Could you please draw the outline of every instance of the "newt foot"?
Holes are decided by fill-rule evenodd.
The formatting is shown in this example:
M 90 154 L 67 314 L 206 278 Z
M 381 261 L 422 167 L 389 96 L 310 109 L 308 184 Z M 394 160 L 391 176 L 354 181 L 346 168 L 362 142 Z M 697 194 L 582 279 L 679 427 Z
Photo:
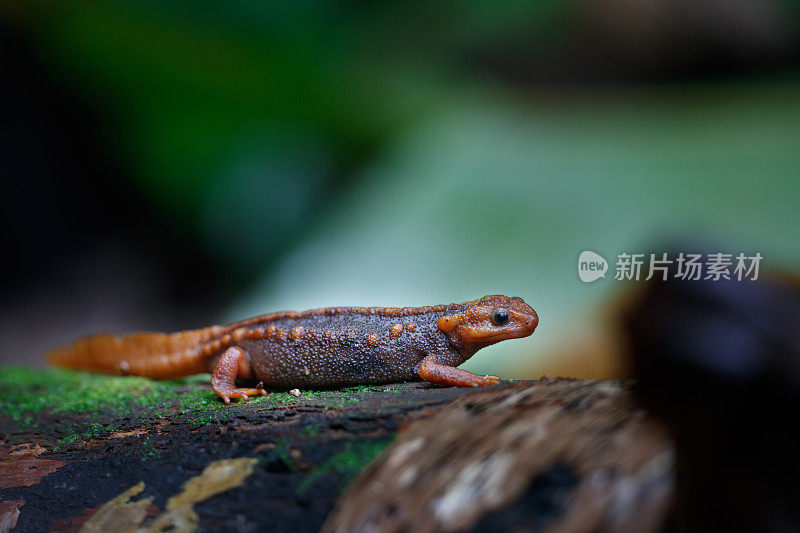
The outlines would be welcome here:
M 215 392 L 221 397 L 225 404 L 229 404 L 231 399 L 236 398 L 240 398 L 247 402 L 250 396 L 259 394 L 263 395 L 267 395 L 267 392 L 261 387 L 256 388 L 241 388 L 219 389 L 215 389 Z

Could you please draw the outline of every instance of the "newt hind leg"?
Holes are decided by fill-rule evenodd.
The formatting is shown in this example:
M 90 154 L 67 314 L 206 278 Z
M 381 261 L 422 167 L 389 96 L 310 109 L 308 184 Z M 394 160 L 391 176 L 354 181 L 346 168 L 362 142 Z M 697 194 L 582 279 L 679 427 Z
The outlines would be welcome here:
M 226 404 L 230 403 L 230 398 L 241 398 L 246 402 L 250 395 L 267 394 L 260 384 L 255 388 L 236 388 L 235 381 L 237 377 L 248 379 L 252 374 L 247 355 L 240 347 L 230 347 L 220 357 L 213 370 L 211 378 L 211 384 L 215 393 L 221 397 Z

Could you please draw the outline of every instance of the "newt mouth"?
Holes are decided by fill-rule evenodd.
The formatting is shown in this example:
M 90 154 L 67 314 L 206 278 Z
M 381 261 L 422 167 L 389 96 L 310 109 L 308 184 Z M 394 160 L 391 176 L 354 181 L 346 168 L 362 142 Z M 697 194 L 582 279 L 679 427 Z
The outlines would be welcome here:
M 538 321 L 534 320 L 524 328 L 502 331 L 492 332 L 487 334 L 479 333 L 465 333 L 462 338 L 464 342 L 471 343 L 492 343 L 504 340 L 527 337 L 533 334 L 538 324 Z

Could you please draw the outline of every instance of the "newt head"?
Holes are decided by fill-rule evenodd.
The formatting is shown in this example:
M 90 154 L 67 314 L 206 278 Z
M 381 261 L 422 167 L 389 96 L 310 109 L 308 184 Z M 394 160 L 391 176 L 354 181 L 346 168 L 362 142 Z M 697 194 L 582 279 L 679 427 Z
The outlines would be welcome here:
M 509 297 L 501 295 L 490 295 L 471 303 L 464 309 L 455 313 L 440 317 L 437 321 L 437 325 L 441 331 L 449 335 L 456 344 L 462 346 L 473 345 L 486 346 L 503 340 L 526 337 L 532 334 L 536 328 L 539 321 L 537 313 L 519 297 Z

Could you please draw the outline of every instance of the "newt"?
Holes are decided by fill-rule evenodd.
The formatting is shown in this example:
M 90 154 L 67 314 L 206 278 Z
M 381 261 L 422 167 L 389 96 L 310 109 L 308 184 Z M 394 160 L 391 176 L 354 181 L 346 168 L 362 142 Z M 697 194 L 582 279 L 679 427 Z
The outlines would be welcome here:
M 389 308 L 383 307 L 336 307 L 266 314 L 226 325 L 173 333 L 137 332 L 122 337 L 108 333 L 87 337 L 47 353 L 51 365 L 114 374 L 166 379 L 210 372 L 212 389 L 228 404 L 233 397 L 247 400 L 250 395 L 266 394 L 265 388 L 322 388 L 423 380 L 437 384 L 465 387 L 498 384 L 501 378 L 493 375 L 479 376 L 457 367 L 482 348 L 504 340 L 530 336 L 538 325 L 538 314 L 519 297 L 492 295 L 469 302 L 422 307 Z M 235 379 L 260 382 L 253 388 L 237 388 Z

